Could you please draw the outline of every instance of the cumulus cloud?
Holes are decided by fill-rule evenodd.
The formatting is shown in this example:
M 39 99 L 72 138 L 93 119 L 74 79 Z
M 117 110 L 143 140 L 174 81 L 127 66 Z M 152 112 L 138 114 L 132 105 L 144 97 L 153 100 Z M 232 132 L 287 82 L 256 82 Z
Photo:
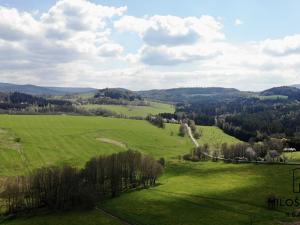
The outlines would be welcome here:
M 1 66 L 5 68 L 7 62 L 9 67 L 12 64 L 11 59 L 18 65 L 30 64 L 41 67 L 45 65 L 65 63 L 83 58 L 98 57 L 114 57 L 119 55 L 123 50 L 122 46 L 112 41 L 110 37 L 111 33 L 108 23 L 111 18 L 120 16 L 126 11 L 126 7 L 108 7 L 95 4 L 85 0 L 60 0 L 39 18 L 35 18 L 33 14 L 26 12 L 20 12 L 16 9 L 12 8 L 0 7 L 0 41 L 1 57 L 5 58 L 10 58 L 10 62 L 7 60 L 2 61 Z
M 43 23 L 58 30 L 88 31 L 98 31 L 99 29 L 103 29 L 106 25 L 106 19 L 115 16 L 120 16 L 128 9 L 125 7 L 118 7 L 120 8 L 113 7 L 109 7 L 95 4 L 85 0 L 61 0 L 56 3 L 50 10 L 42 15 L 41 20 Z
M 42 30 L 39 23 L 31 16 L 31 14 L 25 12 L 23 13 L 19 13 L 18 10 L 9 8 L 1 7 L 0 5 L 0 38 L 4 40 L 18 41 L 19 40 L 31 38 L 35 38 L 36 36 L 41 35 Z
M 193 44 L 201 40 L 205 41 L 216 40 L 223 40 L 226 36 L 221 32 L 222 24 L 214 18 L 210 16 L 192 17 L 185 17 L 185 18 L 174 16 L 162 16 L 156 15 L 149 18 L 139 18 L 131 16 L 124 16 L 119 20 L 114 23 L 115 28 L 121 31 L 126 31 L 137 32 L 146 44 L 154 46 L 165 45 L 169 46 L 173 46 L 185 44 Z
M 268 39 L 262 42 L 261 46 L 263 51 L 268 54 L 275 56 L 285 56 L 293 54 L 300 54 L 300 34 L 298 34 L 296 35 L 284 37 L 283 39 Z
M 144 63 L 150 65 L 175 65 L 183 63 L 186 63 L 199 60 L 206 60 L 211 59 L 217 56 L 223 54 L 217 50 L 211 49 L 207 46 L 204 48 L 200 46 L 181 46 L 171 47 L 161 46 L 159 47 L 145 46 L 140 49 L 139 54 L 140 60 Z
M 168 66 L 191 62 L 198 60 L 204 60 L 212 58 L 221 53 L 217 49 L 210 50 L 209 48 L 212 42 L 224 40 L 225 36 L 222 30 L 222 24 L 217 20 L 211 16 L 191 17 L 163 16 L 157 15 L 147 18 L 140 18 L 126 15 L 114 23 L 114 27 L 118 30 L 122 32 L 128 31 L 137 33 L 144 42 L 144 46 L 142 46 L 135 57 L 136 61 L 138 59 L 143 63 L 149 65 L 163 65 Z M 128 58 L 132 59 L 133 55 L 131 54 Z

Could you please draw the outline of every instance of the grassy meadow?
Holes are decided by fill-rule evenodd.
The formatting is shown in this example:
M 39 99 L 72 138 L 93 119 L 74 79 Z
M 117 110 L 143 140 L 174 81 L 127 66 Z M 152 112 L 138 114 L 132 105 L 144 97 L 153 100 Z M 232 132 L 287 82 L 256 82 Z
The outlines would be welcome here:
M 177 135 L 179 125 L 167 124 L 166 129 L 157 128 L 146 121 L 122 119 L 97 117 L 73 116 L 28 116 L 0 115 L 0 135 L 7 138 L 1 138 L 0 155 L 0 176 L 19 174 L 34 168 L 49 165 L 66 163 L 77 166 L 81 166 L 88 160 L 95 155 L 108 154 L 119 151 L 125 150 L 124 146 L 131 149 L 138 150 L 146 154 L 150 154 L 156 157 L 176 157 L 189 151 L 193 146 L 187 137 L 183 139 Z M 14 142 L 15 138 L 19 138 L 19 142 Z
M 296 151 L 298 152 L 287 152 L 283 154 L 287 157 L 287 158 L 289 162 L 294 162 L 299 163 L 300 161 L 300 152 Z
M 120 115 L 124 115 L 130 117 L 145 117 L 149 114 L 151 114 L 155 115 L 161 113 L 174 113 L 175 109 L 174 106 L 169 104 L 156 102 L 148 102 L 151 104 L 148 106 L 144 106 L 124 105 L 98 105 L 92 104 L 84 105 L 80 106 L 85 109 L 104 109 L 109 110 L 116 113 Z
M 9 225 L 15 225 L 13 224 L 22 225 L 77 225 L 122 225 L 122 223 L 115 219 L 109 217 L 101 212 L 97 210 L 93 210 L 89 211 L 83 211 L 65 212 L 48 214 L 47 212 L 42 215 L 36 216 L 31 215 L 27 217 L 23 217 L 18 219 L 7 220 L 2 224 Z
M 220 162 L 200 162 L 194 163 L 177 160 L 178 156 L 189 152 L 193 145 L 188 137 L 178 137 L 178 124 L 167 124 L 165 129 L 158 128 L 145 121 L 111 118 L 80 116 L 26 116 L 0 115 L 0 177 L 24 173 L 34 168 L 47 165 L 68 163 L 77 166 L 81 166 L 93 155 L 107 154 L 131 148 L 153 156 L 166 158 L 167 163 L 164 175 L 158 180 L 159 184 L 152 188 L 128 192 L 98 205 L 120 217 L 139 225 L 194 225 L 198 224 L 209 225 L 243 225 L 247 224 L 260 225 L 280 225 L 279 221 L 287 219 L 285 212 L 292 209 L 284 207 L 279 209 L 282 211 L 270 211 L 266 209 L 266 197 L 272 193 L 283 199 L 297 197 L 292 192 L 292 186 L 291 171 L 294 166 L 242 164 L 228 164 Z M 82 225 L 100 225 L 105 224 L 118 225 L 120 222 L 96 210 L 76 212 L 40 214 L 35 216 L 22 217 L 6 221 L 2 224 L 13 225 Z M 238 140 L 225 134 L 219 129 L 215 127 L 200 126 L 202 135 L 198 141 L 201 145 L 208 142 L 212 146 L 217 146 L 224 142 L 237 144 Z
M 300 197 L 292 192 L 291 170 L 295 167 L 291 166 L 269 165 L 241 164 L 228 164 L 220 162 L 201 162 L 195 163 L 176 160 L 172 160 L 168 162 L 164 175 L 159 179 L 159 183 L 156 187 L 125 193 L 118 197 L 106 201 L 99 206 L 119 217 L 138 225 L 229 225 L 282 225 L 281 221 L 287 221 L 286 212 L 290 212 L 293 209 L 286 207 L 280 207 L 279 211 L 271 211 L 266 209 L 266 198 L 271 192 L 283 199 Z M 9 225 L 38 225 L 42 224 L 51 225 L 61 224 L 80 225 L 84 219 L 86 225 L 118 224 L 118 220 L 113 223 L 105 221 L 102 214 L 96 215 L 95 209 L 93 211 L 80 212 L 80 221 L 77 214 L 69 213 L 61 215 L 59 214 L 51 214 L 27 218 L 19 218 L 3 223 Z
M 217 128 L 213 126 L 197 126 L 198 130 L 201 131 L 201 137 L 196 141 L 201 145 L 208 143 L 209 143 L 211 147 L 220 147 L 223 143 L 234 144 L 240 142 L 239 140 L 234 137 L 231 136 L 226 134 L 220 129 Z
M 168 166 L 164 175 L 160 180 L 160 185 L 154 188 L 125 194 L 117 198 L 108 201 L 102 206 L 107 209 L 137 224 L 148 225 L 164 225 L 168 224 L 177 225 L 181 224 L 190 225 L 200 224 L 207 225 L 245 225 L 249 224 L 266 225 L 272 225 L 279 224 L 278 222 L 287 218 L 285 212 L 291 211 L 291 208 L 281 207 L 279 211 L 271 211 L 266 209 L 266 199 L 270 192 L 283 199 L 299 197 L 297 194 L 293 194 L 291 174 L 293 166 L 264 165 L 246 164 L 230 164 L 210 162 L 203 162 L 197 163 L 172 161 Z M 130 201 L 130 205 L 126 204 Z

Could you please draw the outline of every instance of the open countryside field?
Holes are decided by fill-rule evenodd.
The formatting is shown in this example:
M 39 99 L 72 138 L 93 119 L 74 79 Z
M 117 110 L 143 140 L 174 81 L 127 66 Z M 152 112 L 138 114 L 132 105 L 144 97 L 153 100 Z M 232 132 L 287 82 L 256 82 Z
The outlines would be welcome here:
M 44 215 L 38 216 L 33 216 L 23 217 L 19 219 L 15 220 L 16 219 L 6 221 L 1 224 L 10 225 L 15 225 L 13 224 L 23 225 L 77 225 L 122 225 L 122 223 L 115 219 L 111 218 L 95 209 L 96 210 L 84 211 L 65 212 L 50 214 L 45 213 Z
M 181 224 L 190 225 L 195 224 L 212 225 L 245 225 L 249 224 L 266 225 L 274 225 L 286 217 L 286 213 L 293 209 L 286 207 L 279 208 L 282 211 L 271 211 L 266 209 L 266 199 L 269 194 L 273 193 L 283 199 L 290 198 L 294 199 L 297 195 L 292 193 L 292 182 L 291 175 L 293 166 L 264 165 L 246 164 L 231 164 L 208 162 L 201 163 L 181 162 L 176 161 L 169 164 L 164 175 L 160 180 L 160 185 L 154 188 L 143 190 L 122 195 L 118 198 L 108 201 L 103 206 L 107 209 L 138 224 L 151 225 Z M 131 203 L 128 207 L 129 200 Z
M 209 144 L 211 148 L 220 147 L 223 143 L 234 144 L 240 142 L 239 140 L 229 135 L 225 134 L 222 130 L 217 128 L 213 126 L 197 126 L 198 130 L 201 131 L 202 135 L 198 140 L 197 138 L 197 142 L 201 145 L 208 143 Z
M 189 151 L 193 146 L 187 137 L 183 138 L 177 135 L 178 129 L 178 125 L 172 124 L 167 124 L 166 129 L 157 128 L 146 121 L 122 119 L 97 117 L 73 116 L 24 116 L 0 115 L 0 121 L 1 135 L 7 136 L 6 141 L 2 140 L 0 148 L 0 175 L 6 175 L 19 174 L 26 170 L 47 165 L 60 164 L 66 163 L 77 166 L 81 166 L 88 160 L 95 155 L 108 154 L 119 151 L 125 150 L 124 145 L 131 149 L 138 150 L 146 154 L 150 154 L 156 157 L 176 157 Z M 18 137 L 20 142 L 11 141 Z
M 298 150 L 297 152 L 293 152 L 285 153 L 284 154 L 287 158 L 289 162 L 298 162 L 296 163 L 300 162 L 300 153 Z
M 80 106 L 85 109 L 104 109 L 112 111 L 120 115 L 124 115 L 130 117 L 145 117 L 149 114 L 158 115 L 156 114 L 163 113 L 174 113 L 175 109 L 174 106 L 169 104 L 156 102 L 148 102 L 151 104 L 148 106 L 143 106 L 123 105 L 98 105 L 92 104 Z
M 167 124 L 165 129 L 158 128 L 145 121 L 122 119 L 96 117 L 74 116 L 26 116 L 0 115 L 0 135 L 1 139 L 0 154 L 1 158 L 0 171 L 0 175 L 5 175 L 18 174 L 26 170 L 47 165 L 68 163 L 72 165 L 81 166 L 93 156 L 125 150 L 125 147 L 140 151 L 146 154 L 150 154 L 158 158 L 160 157 L 173 158 L 188 152 L 194 147 L 190 140 L 186 137 L 182 138 L 177 135 L 179 125 L 175 124 Z M 238 140 L 225 134 L 216 127 L 201 127 L 202 133 L 201 140 L 212 144 L 219 144 L 225 142 L 234 143 Z
M 111 153 L 124 150 L 125 146 L 158 157 L 166 157 L 167 165 L 164 175 L 160 178 L 156 187 L 122 194 L 122 195 L 98 205 L 117 215 L 137 225 L 176 225 L 182 224 L 193 225 L 197 224 L 210 225 L 242 225 L 247 224 L 262 225 L 274 225 L 286 218 L 285 211 L 292 210 L 288 208 L 282 208 L 282 212 L 270 211 L 266 209 L 266 198 L 271 192 L 282 198 L 293 198 L 291 172 L 294 167 L 290 166 L 243 164 L 231 164 L 207 162 L 192 163 L 176 160 L 177 156 L 189 152 L 193 146 L 188 137 L 178 137 L 178 124 L 167 124 L 165 129 L 158 128 L 145 121 L 96 117 L 72 116 L 22 116 L 0 115 L 1 139 L 1 176 L 11 175 L 42 166 L 47 165 L 68 163 L 72 165 L 81 166 L 91 157 L 95 155 Z M 83 224 L 94 225 L 110 224 L 115 225 L 120 224 L 118 220 L 111 218 L 96 210 L 73 212 L 61 214 L 54 213 L 10 220 L 2 223 L 12 225 L 52 225 L 62 224 L 79 225 Z M 208 142 L 212 147 L 224 142 L 237 144 L 238 140 L 227 135 L 215 127 L 201 126 L 202 135 L 198 142 L 202 144 Z
M 266 209 L 266 198 L 271 192 L 284 199 L 297 197 L 297 194 L 292 194 L 292 185 L 291 172 L 294 166 L 266 165 L 244 164 L 230 164 L 210 162 L 201 162 L 195 163 L 173 160 L 168 163 L 164 176 L 159 179 L 159 183 L 157 187 L 122 194 L 122 195 L 99 205 L 112 213 L 137 225 L 211 225 L 280 225 L 279 221 L 286 220 L 286 212 L 290 212 L 293 209 L 286 207 L 280 208 L 280 211 L 271 211 Z M 46 225 L 59 224 L 65 224 L 78 225 L 82 224 L 82 219 L 77 221 L 78 216 L 71 213 L 63 216 L 55 214 L 26 218 L 22 218 L 12 220 L 4 223 L 10 225 L 40 225 L 40 222 L 47 220 Z M 93 225 L 111 224 L 104 222 L 101 213 L 97 216 L 93 210 L 89 212 L 83 212 L 79 215 L 86 220 L 85 224 Z M 118 221 L 112 224 L 118 224 Z M 96 224 L 94 220 L 98 220 Z M 67 222 L 72 220 L 72 223 Z

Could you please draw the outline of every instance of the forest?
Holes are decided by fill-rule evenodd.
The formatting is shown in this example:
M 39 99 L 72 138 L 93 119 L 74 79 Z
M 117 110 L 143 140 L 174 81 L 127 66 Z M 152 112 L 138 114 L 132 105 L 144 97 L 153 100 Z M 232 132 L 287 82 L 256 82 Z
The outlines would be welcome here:
M 288 87 L 283 87 L 281 88 L 275 88 L 262 92 L 260 96 L 254 96 L 240 97 L 224 100 L 226 99 L 219 100 L 218 98 L 207 100 L 202 99 L 197 102 L 185 102 L 177 103 L 176 108 L 176 113 L 177 117 L 185 118 L 189 118 L 195 121 L 196 124 L 201 125 L 216 125 L 227 133 L 240 139 L 240 140 L 247 141 L 251 140 L 256 141 L 262 141 L 271 137 L 278 138 L 287 138 L 290 146 L 300 148 L 300 89 Z

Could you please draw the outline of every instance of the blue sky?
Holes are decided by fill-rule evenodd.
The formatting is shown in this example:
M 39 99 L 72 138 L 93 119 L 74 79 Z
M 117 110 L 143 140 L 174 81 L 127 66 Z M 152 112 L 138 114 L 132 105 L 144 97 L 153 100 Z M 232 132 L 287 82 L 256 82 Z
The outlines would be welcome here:
M 5 51 L 9 51 L 11 59 L 2 61 L 0 76 L 1 81 L 18 83 L 29 82 L 42 85 L 77 86 L 122 86 L 133 89 L 166 88 L 184 86 L 217 86 L 234 87 L 246 90 L 259 90 L 273 86 L 300 83 L 299 74 L 300 62 L 299 58 L 300 50 L 300 0 L 229 0 L 225 1 L 215 0 L 155 0 L 149 1 L 127 0 L 62 0 L 58 1 L 48 0 L 0 0 L 2 20 L 0 27 L 0 56 L 5 59 Z M 20 69 L 24 72 L 20 76 Z

